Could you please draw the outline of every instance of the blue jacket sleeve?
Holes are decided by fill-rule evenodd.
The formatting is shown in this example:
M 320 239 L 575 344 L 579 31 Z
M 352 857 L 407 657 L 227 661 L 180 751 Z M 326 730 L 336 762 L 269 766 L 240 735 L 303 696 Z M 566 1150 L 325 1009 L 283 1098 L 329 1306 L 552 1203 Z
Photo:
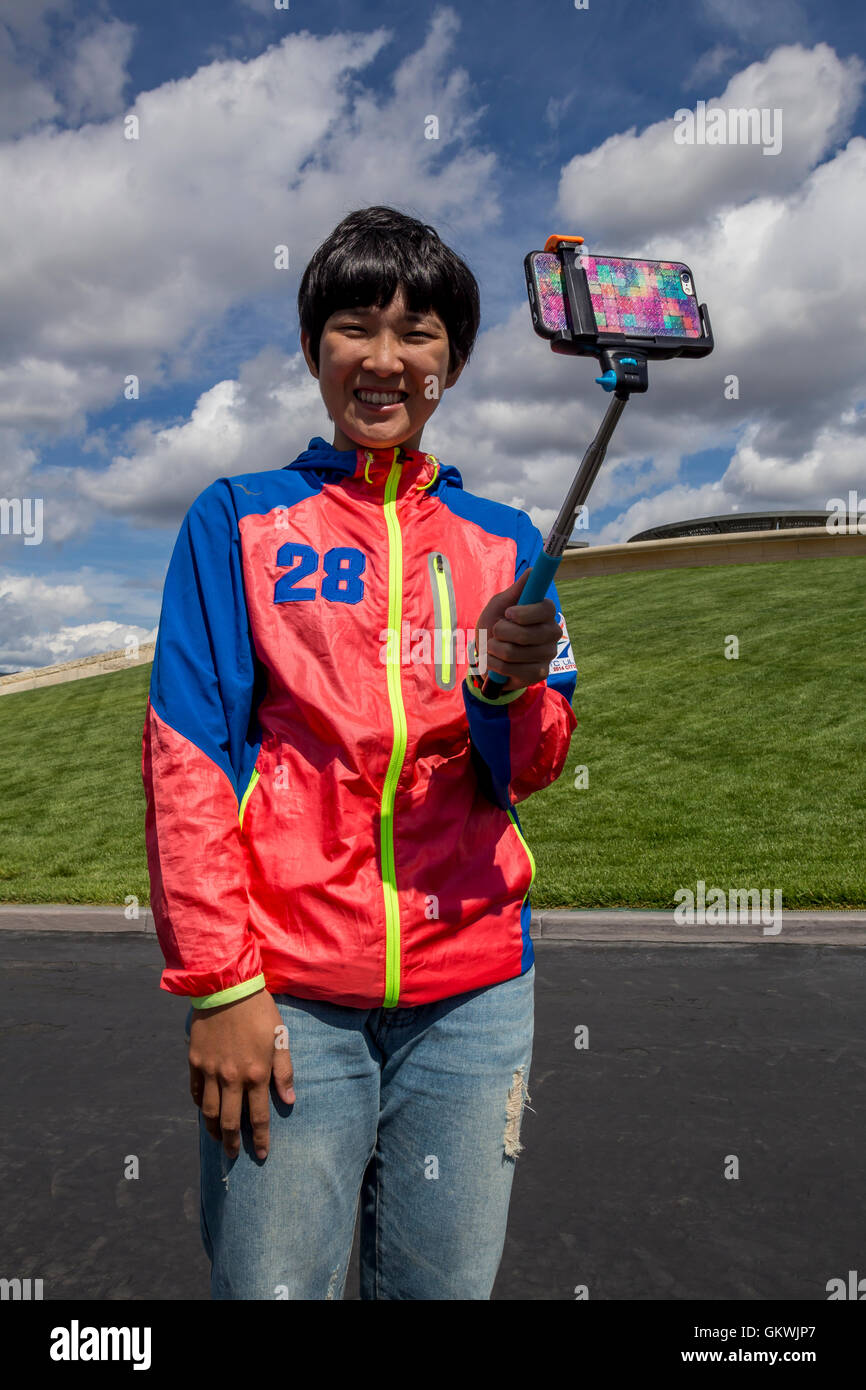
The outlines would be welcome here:
M 265 986 L 259 950 L 249 927 L 245 853 L 241 837 L 240 804 L 259 750 L 255 707 L 262 691 L 246 608 L 237 521 L 227 480 L 219 479 L 198 496 L 184 518 L 167 570 L 142 739 L 142 772 L 146 801 L 145 832 L 153 919 L 166 964 L 160 986 L 169 992 L 189 996 L 199 1008 L 230 1002 Z

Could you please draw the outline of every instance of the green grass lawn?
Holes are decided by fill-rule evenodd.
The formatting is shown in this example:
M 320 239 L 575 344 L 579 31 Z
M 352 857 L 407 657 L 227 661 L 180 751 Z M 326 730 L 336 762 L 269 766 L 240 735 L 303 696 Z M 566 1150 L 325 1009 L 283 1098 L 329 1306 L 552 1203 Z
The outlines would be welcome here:
M 122 903 L 129 894 L 137 895 L 142 905 L 150 901 L 144 842 L 144 795 L 141 773 L 141 739 L 152 664 L 0 697 L 0 902 Z
M 615 575 L 563 582 L 559 587 L 579 671 L 574 707 L 578 719 L 565 772 L 553 787 L 517 808 L 539 867 L 532 902 L 537 907 L 671 907 L 677 887 L 780 888 L 785 908 L 866 906 L 866 562 L 848 557 Z M 725 660 L 725 637 L 739 637 L 739 659 Z M 587 766 L 588 788 L 575 788 L 574 768 Z
M 554 786 L 520 804 L 517 810 L 538 865 L 534 907 L 672 906 L 677 887 L 781 888 L 785 907 L 866 906 L 866 673 L 866 564 L 859 558 L 841 558 L 618 575 L 562 582 L 559 586 L 579 670 L 574 706 L 578 719 L 565 772 Z M 143 834 L 144 798 L 140 775 L 141 733 L 151 666 L 145 666 L 0 698 L 0 901 L 122 903 L 128 894 L 149 900 Z M 725 638 L 739 637 L 739 659 L 725 660 Z M 575 787 L 575 768 L 588 769 L 588 787 Z

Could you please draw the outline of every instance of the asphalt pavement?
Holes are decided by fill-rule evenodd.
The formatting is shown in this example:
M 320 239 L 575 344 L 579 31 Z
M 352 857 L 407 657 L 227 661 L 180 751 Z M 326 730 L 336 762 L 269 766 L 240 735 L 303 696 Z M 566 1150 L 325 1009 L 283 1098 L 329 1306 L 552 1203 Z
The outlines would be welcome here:
M 792 914 L 777 937 L 753 928 L 675 930 L 669 914 L 541 914 L 536 919 L 536 1037 L 508 1233 L 493 1299 L 572 1300 L 583 1286 L 592 1300 L 826 1300 L 828 1280 L 866 1274 L 866 1215 L 860 1187 L 866 1119 L 866 914 Z M 0 912 L 4 1122 L 0 1147 L 0 1276 L 44 1279 L 44 1298 L 92 1300 L 209 1299 L 208 1264 L 200 1242 L 196 1113 L 189 1095 L 184 1026 L 186 1004 L 158 989 L 162 958 L 151 929 L 139 921 L 118 933 L 115 910 L 32 912 L 26 923 L 9 907 Z M 344 1296 L 359 1298 L 355 1250 Z M 122 1176 L 129 1155 L 140 1160 L 138 1181 Z M 582 1028 L 589 1046 L 574 1046 Z

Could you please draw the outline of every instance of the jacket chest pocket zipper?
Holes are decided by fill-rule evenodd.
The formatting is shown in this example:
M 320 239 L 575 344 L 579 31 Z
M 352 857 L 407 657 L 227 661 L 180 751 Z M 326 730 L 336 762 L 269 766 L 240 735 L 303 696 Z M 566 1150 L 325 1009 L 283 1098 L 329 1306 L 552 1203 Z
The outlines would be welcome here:
M 434 612 L 433 657 L 436 684 L 443 690 L 453 689 L 456 682 L 456 637 L 457 615 L 453 581 L 448 560 L 441 552 L 433 552 L 428 555 L 428 574 L 430 581 Z

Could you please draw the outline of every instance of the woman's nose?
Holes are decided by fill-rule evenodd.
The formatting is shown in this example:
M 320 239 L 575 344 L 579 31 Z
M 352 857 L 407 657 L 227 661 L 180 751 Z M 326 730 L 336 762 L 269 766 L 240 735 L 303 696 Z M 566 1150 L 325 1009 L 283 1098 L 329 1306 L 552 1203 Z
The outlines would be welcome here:
M 383 366 L 388 367 L 401 361 L 397 340 L 391 335 L 384 334 L 375 336 L 370 342 L 367 357 L 368 361 L 374 363 L 381 370 Z

